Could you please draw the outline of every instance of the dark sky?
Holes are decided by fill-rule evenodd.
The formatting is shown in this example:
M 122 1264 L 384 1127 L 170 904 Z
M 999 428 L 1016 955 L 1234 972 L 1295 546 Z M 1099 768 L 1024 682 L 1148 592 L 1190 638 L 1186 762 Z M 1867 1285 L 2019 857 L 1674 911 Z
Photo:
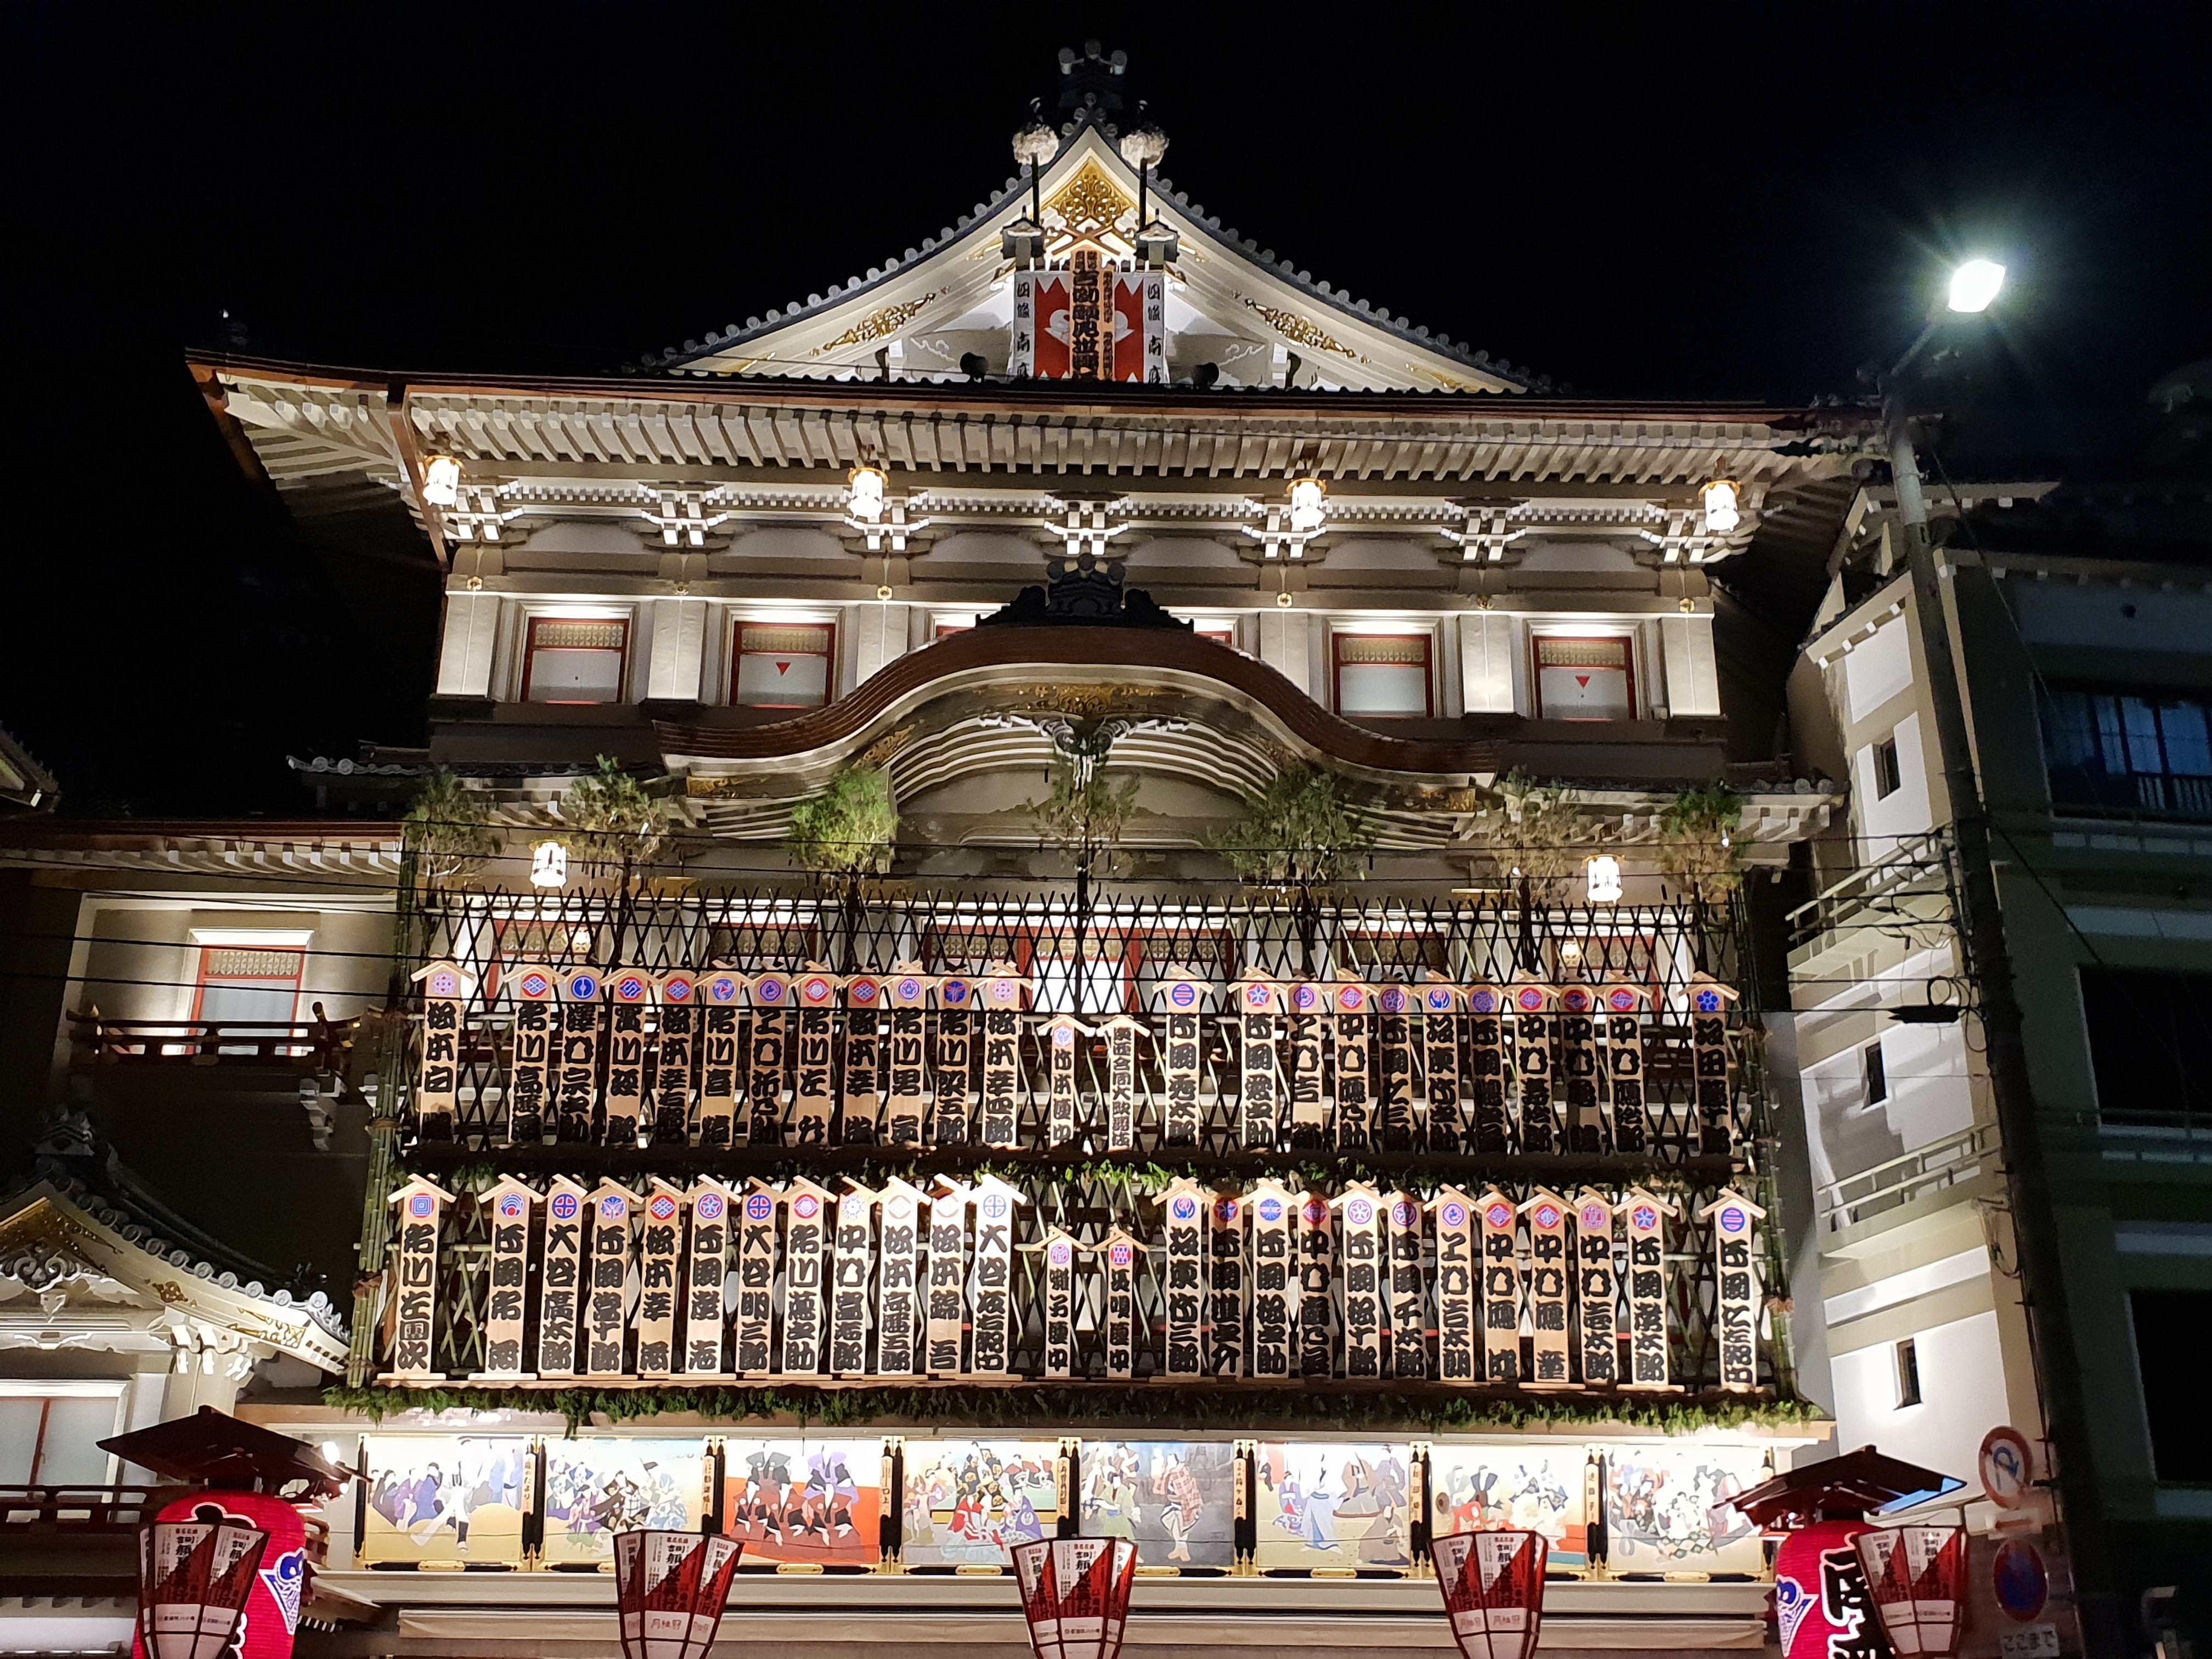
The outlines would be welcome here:
M 427 616 L 435 596 L 404 567 L 313 547 L 239 480 L 179 367 L 182 345 L 218 341 L 226 308 L 254 353 L 361 367 L 595 372 L 822 289 L 950 223 L 1013 171 L 1007 141 L 1031 96 L 1056 91 L 1055 50 L 1093 34 L 1131 54 L 1128 85 L 1170 135 L 1164 173 L 1211 211 L 1328 281 L 1591 395 L 1796 400 L 1853 389 L 1854 367 L 1907 337 L 1946 261 L 1970 252 L 2004 259 L 2014 281 L 1953 399 L 2004 410 L 2044 446 L 2081 430 L 2081 412 L 2130 411 L 2167 368 L 2212 353 L 2212 153 L 2201 9 L 2179 5 L 1149 8 L 781 7 L 89 8 L 9 7 L 1 66 L 17 370 L 0 718 L 60 771 L 76 811 L 299 811 L 281 759 L 417 732 L 423 639 L 388 640 L 389 618 Z

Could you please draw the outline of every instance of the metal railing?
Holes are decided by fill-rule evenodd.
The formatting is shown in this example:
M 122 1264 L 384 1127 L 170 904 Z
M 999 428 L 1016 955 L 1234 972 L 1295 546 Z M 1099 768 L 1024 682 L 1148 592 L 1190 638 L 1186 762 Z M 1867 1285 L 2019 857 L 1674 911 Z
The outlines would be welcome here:
M 1824 1231 L 1839 1232 L 1886 1212 L 1998 1168 L 1999 1136 L 1995 1124 L 1983 1123 L 1864 1170 L 1820 1186 L 1817 1190 Z

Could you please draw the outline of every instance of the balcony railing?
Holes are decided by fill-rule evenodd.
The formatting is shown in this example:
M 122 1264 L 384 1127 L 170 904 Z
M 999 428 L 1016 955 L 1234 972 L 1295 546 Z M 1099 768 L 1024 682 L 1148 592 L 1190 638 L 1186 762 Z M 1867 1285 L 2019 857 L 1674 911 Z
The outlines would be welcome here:
M 2055 812 L 2187 822 L 2212 822 L 2212 778 L 2168 773 L 2110 773 L 2100 770 L 2053 766 L 2048 775 Z
M 240 1066 L 277 1067 L 319 1073 L 341 1070 L 356 1028 L 354 1020 L 312 1020 L 305 1023 L 113 1020 L 96 1012 L 71 1015 L 72 1063 L 76 1066 Z
M 185 1489 L 174 1486 L 78 1485 L 0 1486 L 0 1536 L 36 1533 L 77 1534 L 128 1534 L 151 1522 L 161 1506 L 185 1495 Z
M 1995 1125 L 1979 1123 L 1961 1133 L 1819 1188 L 1818 1196 L 1824 1231 L 1841 1232 L 1874 1217 L 1997 1168 L 1998 1134 Z

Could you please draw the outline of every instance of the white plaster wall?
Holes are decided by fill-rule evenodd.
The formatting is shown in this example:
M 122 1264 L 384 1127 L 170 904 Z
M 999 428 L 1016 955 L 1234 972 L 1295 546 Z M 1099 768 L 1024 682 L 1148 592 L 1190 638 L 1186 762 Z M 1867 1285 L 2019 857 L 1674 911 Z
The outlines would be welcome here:
M 1515 618 L 1504 612 L 1479 611 L 1462 614 L 1458 620 L 1463 708 L 1467 713 L 1516 714 L 1516 667 L 1521 647 Z
M 1919 716 L 1917 712 L 1900 720 L 1891 733 L 1896 743 L 1900 787 L 1886 799 L 1877 797 L 1873 742 L 1860 748 L 1852 757 L 1852 789 L 1863 841 L 1862 857 L 1878 860 L 1893 851 L 1902 838 L 1927 834 L 1934 826 Z
M 1900 617 L 1883 623 L 1872 635 L 1853 646 L 1842 658 L 1850 721 L 1856 723 L 1869 718 L 1886 702 L 1910 687 L 1911 678 L 1911 655 L 1904 618 Z
M 704 600 L 675 599 L 657 600 L 649 605 L 653 623 L 646 696 L 655 699 L 692 702 L 702 696 L 704 642 L 709 608 Z
M 1279 610 L 1260 611 L 1258 618 L 1259 657 L 1310 696 L 1316 694 L 1311 666 L 1315 620 L 1310 612 Z
M 908 652 L 910 635 L 909 611 L 915 608 L 899 602 L 870 601 L 845 607 L 840 629 L 845 643 L 841 653 L 850 665 L 853 687 L 860 684 Z
M 1990 1429 L 2008 1419 L 1996 1315 L 1984 1311 L 1914 1334 L 1923 1404 L 1902 1408 L 1897 1405 L 1894 1343 L 1884 1341 L 1831 1358 L 1838 1446 L 1848 1450 L 1872 1443 L 1882 1453 L 1971 1481 L 1974 1479 L 1980 1443 Z
M 501 601 L 497 594 L 449 591 L 446 597 L 441 649 L 436 690 L 441 696 L 489 696 Z
M 1665 616 L 1658 619 L 1664 660 L 1665 705 L 1674 717 L 1715 717 L 1722 714 L 1711 617 L 1708 614 Z

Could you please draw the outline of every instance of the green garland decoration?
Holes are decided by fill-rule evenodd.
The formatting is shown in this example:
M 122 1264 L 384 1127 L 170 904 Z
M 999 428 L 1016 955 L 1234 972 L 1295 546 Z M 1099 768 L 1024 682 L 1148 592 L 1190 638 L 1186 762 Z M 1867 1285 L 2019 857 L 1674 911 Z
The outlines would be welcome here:
M 1186 1431 L 1291 1430 L 1448 1432 L 1623 1425 L 1679 1435 L 1707 1427 L 1789 1426 L 1824 1419 L 1822 1407 L 1803 1398 L 1713 1396 L 1660 1402 L 1552 1398 L 1535 1402 L 1451 1392 L 1276 1390 L 1251 1394 L 1202 1387 L 1170 1391 L 1141 1386 L 1039 1384 L 1016 1389 L 907 1386 L 827 1390 L 772 1386 L 537 1390 L 448 1387 L 332 1386 L 322 1394 L 326 1407 L 366 1415 L 373 1423 L 409 1410 L 556 1413 L 567 1420 L 569 1435 L 599 1418 L 611 1424 L 684 1413 L 732 1424 L 795 1418 L 803 1426 L 823 1428 L 971 1427 L 983 1429 L 1051 1425 L 1158 1424 L 1164 1413 Z

